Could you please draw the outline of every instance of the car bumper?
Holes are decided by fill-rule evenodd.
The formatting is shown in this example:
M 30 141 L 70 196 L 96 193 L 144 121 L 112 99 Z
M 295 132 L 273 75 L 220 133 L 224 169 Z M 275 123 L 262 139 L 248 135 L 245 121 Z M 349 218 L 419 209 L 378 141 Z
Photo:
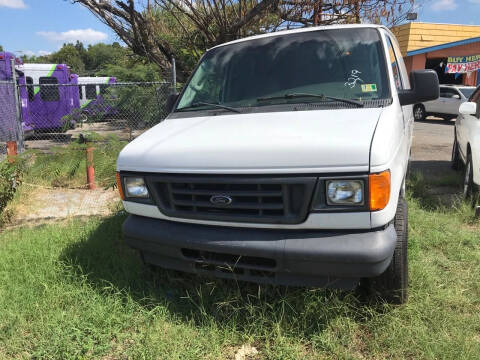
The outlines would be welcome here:
M 396 234 L 393 224 L 378 230 L 341 231 L 277 230 L 208 226 L 167 221 L 134 215 L 130 215 L 124 223 L 123 228 L 124 237 L 129 246 L 141 251 L 146 262 L 166 268 L 201 274 L 211 274 L 218 277 L 249 281 L 282 285 L 352 288 L 356 286 L 360 278 L 377 276 L 384 272 L 390 263 L 396 243 Z

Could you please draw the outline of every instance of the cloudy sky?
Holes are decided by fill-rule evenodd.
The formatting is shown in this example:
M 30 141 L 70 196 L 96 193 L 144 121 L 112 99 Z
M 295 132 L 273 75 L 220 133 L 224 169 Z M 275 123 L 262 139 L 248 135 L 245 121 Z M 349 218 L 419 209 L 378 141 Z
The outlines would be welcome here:
M 92 14 L 86 9 L 78 4 L 73 4 L 69 1 L 61 0 L 0 0 L 0 44 L 4 49 L 18 54 L 22 53 L 40 55 L 57 50 L 64 43 L 79 40 L 86 44 L 92 44 L 100 42 L 110 43 L 117 40 L 116 36 Z
M 57 50 L 65 42 L 73 42 L 79 40 L 86 44 L 92 44 L 100 42 L 110 43 L 117 40 L 116 36 L 104 25 L 87 10 L 81 6 L 64 0 L 0 0 L 0 44 L 7 50 L 19 54 L 24 53 L 30 55 L 34 54 L 41 55 Z M 425 3 L 419 12 L 419 21 L 432 22 L 480 25 L 480 0 L 416 0 L 418 4 Z

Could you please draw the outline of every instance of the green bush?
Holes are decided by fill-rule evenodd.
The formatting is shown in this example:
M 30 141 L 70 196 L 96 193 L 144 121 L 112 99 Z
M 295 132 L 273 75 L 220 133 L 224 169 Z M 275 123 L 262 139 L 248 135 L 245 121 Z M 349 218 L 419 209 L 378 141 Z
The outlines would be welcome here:
M 103 97 L 106 106 L 111 108 L 114 115 L 119 118 L 127 120 L 129 127 L 134 129 L 151 127 L 163 120 L 167 115 L 165 108 L 166 98 L 170 92 L 169 84 L 161 84 L 156 86 L 148 85 L 142 86 L 138 85 L 118 86 L 110 87 L 107 92 Z
M 11 164 L 6 160 L 0 162 L 0 215 L 13 197 L 17 189 L 21 182 L 24 169 L 24 162 L 21 157 L 17 157 L 15 163 Z

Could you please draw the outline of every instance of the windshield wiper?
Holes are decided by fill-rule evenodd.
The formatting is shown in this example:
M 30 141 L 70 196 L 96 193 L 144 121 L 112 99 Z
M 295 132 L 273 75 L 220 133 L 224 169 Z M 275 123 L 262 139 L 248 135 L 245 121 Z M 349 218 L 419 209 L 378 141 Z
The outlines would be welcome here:
M 342 102 L 351 104 L 355 105 L 359 107 L 364 107 L 363 103 L 359 101 L 351 99 L 335 97 L 331 96 L 327 96 L 323 94 L 298 93 L 288 93 L 281 96 L 277 96 L 257 98 L 258 103 L 259 102 L 272 100 L 285 99 L 293 99 L 298 98 L 309 97 L 318 98 L 322 100 L 330 100 Z
M 242 113 L 242 112 L 234 108 L 216 103 L 202 102 L 197 102 L 193 103 L 189 106 L 178 109 L 176 110 L 179 111 L 195 108 L 202 106 L 208 106 L 215 107 L 227 110 L 233 112 L 238 113 Z

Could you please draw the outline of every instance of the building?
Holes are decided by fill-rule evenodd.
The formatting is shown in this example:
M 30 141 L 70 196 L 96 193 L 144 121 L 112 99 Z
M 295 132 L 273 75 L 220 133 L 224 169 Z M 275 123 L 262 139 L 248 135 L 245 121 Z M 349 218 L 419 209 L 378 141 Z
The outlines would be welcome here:
M 449 84 L 480 85 L 480 26 L 470 25 L 438 24 L 430 23 L 413 22 L 391 28 L 398 40 L 408 71 L 423 69 L 434 69 L 439 75 L 440 83 Z

